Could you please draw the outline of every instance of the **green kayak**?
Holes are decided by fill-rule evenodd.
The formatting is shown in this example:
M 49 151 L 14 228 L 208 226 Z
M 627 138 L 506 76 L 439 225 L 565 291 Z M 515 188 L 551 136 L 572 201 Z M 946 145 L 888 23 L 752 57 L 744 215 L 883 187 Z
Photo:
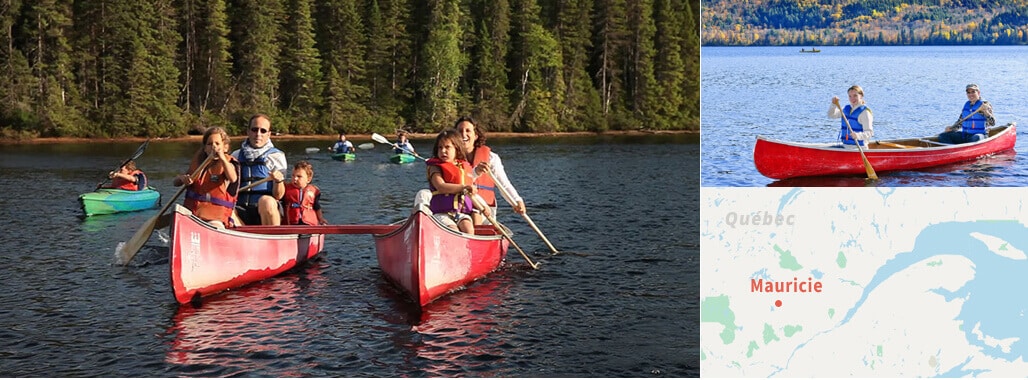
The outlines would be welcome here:
M 330 155 L 333 160 L 342 161 L 351 161 L 355 160 L 355 154 L 353 153 L 334 153 Z
M 411 163 L 416 160 L 415 156 L 408 154 L 403 153 L 399 154 L 395 154 L 390 157 L 390 162 L 398 164 L 402 164 Z
M 147 187 L 145 190 L 135 191 L 116 189 L 99 189 L 93 192 L 86 193 L 79 195 L 79 201 L 86 216 L 135 211 L 156 208 L 160 200 L 160 193 L 152 187 Z

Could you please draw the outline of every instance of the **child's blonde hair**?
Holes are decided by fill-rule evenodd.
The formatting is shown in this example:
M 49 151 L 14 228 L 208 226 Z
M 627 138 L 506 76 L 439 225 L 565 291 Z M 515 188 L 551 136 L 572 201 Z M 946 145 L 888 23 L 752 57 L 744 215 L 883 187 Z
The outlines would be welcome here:
M 207 128 L 205 131 L 202 138 L 202 145 L 195 156 L 198 163 L 206 160 L 207 154 L 204 148 L 208 143 L 212 135 L 216 134 L 220 135 L 226 149 L 230 147 L 230 139 L 227 132 L 224 128 L 215 126 Z M 230 153 L 227 150 L 226 153 Z

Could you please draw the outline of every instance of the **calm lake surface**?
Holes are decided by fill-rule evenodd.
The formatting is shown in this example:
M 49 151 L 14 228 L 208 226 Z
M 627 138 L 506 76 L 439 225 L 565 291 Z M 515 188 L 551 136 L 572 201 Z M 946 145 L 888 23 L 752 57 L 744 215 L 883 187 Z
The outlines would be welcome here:
M 157 210 L 84 218 L 76 200 L 137 149 L 139 143 L 112 143 L 0 146 L 0 219 L 5 225 L 0 242 L 0 322 L 0 375 L 12 377 L 436 377 L 690 377 L 699 375 L 699 142 L 696 136 L 495 139 L 490 144 L 502 157 L 508 173 L 529 207 L 529 215 L 562 254 L 554 256 L 521 218 L 504 205 L 498 219 L 513 230 L 515 239 L 541 266 L 533 271 L 513 249 L 500 269 L 483 280 L 418 310 L 384 279 L 377 265 L 372 236 L 366 235 L 329 235 L 321 258 L 293 273 L 209 298 L 200 308 L 177 305 L 170 291 L 165 229 L 154 234 L 128 267 L 113 265 L 115 244 L 129 239 Z M 327 220 L 335 224 L 395 222 L 406 217 L 416 190 L 426 187 L 424 164 L 389 165 L 385 146 L 358 152 L 357 162 L 332 162 L 325 151 L 332 141 L 276 141 L 291 163 L 310 158 Z M 166 200 L 175 193 L 172 178 L 185 170 L 199 143 L 153 141 L 138 163 Z M 431 152 L 431 141 L 413 141 L 418 152 Z M 320 147 L 318 154 L 305 154 L 305 147 Z M 997 104 L 1000 116 L 1011 112 Z
M 1028 102 L 1023 101 L 1028 81 L 1028 46 L 959 46 L 845 47 L 825 46 L 817 54 L 799 53 L 800 47 L 705 47 L 701 48 L 702 185 L 739 187 L 762 186 L 865 186 L 861 178 L 837 178 L 776 181 L 761 175 L 754 167 L 752 153 L 758 134 L 785 141 L 818 142 L 837 141 L 840 120 L 826 117 L 832 96 L 838 96 L 844 106 L 847 102 L 846 89 L 855 84 L 864 88 L 865 100 L 874 113 L 875 140 L 935 135 L 957 120 L 966 98 L 964 90 L 968 83 L 980 85 L 982 98 L 992 103 L 997 125 L 1016 122 L 1019 128 L 1015 150 L 980 160 L 917 171 L 882 173 L 874 186 L 1028 186 Z

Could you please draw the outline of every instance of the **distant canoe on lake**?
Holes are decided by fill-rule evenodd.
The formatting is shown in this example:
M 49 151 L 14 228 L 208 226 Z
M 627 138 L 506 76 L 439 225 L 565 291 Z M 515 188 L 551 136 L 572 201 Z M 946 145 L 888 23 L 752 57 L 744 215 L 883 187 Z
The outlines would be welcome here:
M 800 53 L 819 53 L 820 51 L 820 50 L 816 48 L 812 48 L 811 50 L 807 50 L 803 48 L 802 47 Z

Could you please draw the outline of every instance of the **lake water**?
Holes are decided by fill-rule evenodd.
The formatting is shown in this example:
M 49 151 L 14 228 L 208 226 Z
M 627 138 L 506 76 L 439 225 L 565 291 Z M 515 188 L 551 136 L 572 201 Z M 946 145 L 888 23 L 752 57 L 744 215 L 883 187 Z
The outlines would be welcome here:
M 776 181 L 761 175 L 754 167 L 752 154 L 757 135 L 788 141 L 813 142 L 837 141 L 840 120 L 826 117 L 832 96 L 838 96 L 844 106 L 847 102 L 846 89 L 855 84 L 864 88 L 866 102 L 873 111 L 875 140 L 935 135 L 957 120 L 966 98 L 964 90 L 968 83 L 980 85 L 982 98 L 992 103 L 997 124 L 1016 122 L 1020 126 L 1015 151 L 975 161 L 916 171 L 885 173 L 872 185 L 890 187 L 913 186 L 1028 186 L 1028 103 L 1023 99 L 1028 78 L 1028 46 L 940 46 L 840 47 L 821 47 L 821 54 L 799 53 L 800 47 L 705 47 L 701 48 L 702 185 L 740 187 L 767 186 L 865 186 L 862 178 L 837 178 Z
M 0 218 L 5 225 L 0 242 L 0 321 L 0 375 L 14 377 L 435 377 L 690 377 L 699 375 L 699 142 L 695 136 L 661 135 L 640 137 L 569 137 L 495 140 L 490 144 L 503 158 L 509 175 L 528 204 L 530 216 L 562 254 L 554 256 L 521 219 L 504 207 L 498 219 L 513 230 L 515 239 L 541 266 L 534 271 L 512 250 L 503 266 L 487 278 L 418 310 L 384 279 L 378 267 L 371 235 L 330 235 L 321 258 L 293 273 L 209 298 L 200 308 L 176 304 L 169 288 L 166 231 L 158 231 L 127 267 L 113 265 L 116 242 L 128 240 L 156 210 L 83 218 L 76 195 L 88 191 L 139 146 L 133 143 L 109 143 L 0 146 Z M 424 164 L 389 165 L 385 146 L 358 152 L 357 162 L 332 162 L 325 152 L 327 141 L 277 141 L 292 163 L 309 157 L 315 168 L 315 183 L 322 188 L 325 217 L 334 224 L 395 222 L 406 217 L 415 192 L 426 186 Z M 176 192 L 171 179 L 185 170 L 198 143 L 153 141 L 138 163 L 166 199 Z M 430 152 L 431 141 L 414 141 L 418 152 Z M 305 147 L 320 147 L 318 154 L 305 155 Z

